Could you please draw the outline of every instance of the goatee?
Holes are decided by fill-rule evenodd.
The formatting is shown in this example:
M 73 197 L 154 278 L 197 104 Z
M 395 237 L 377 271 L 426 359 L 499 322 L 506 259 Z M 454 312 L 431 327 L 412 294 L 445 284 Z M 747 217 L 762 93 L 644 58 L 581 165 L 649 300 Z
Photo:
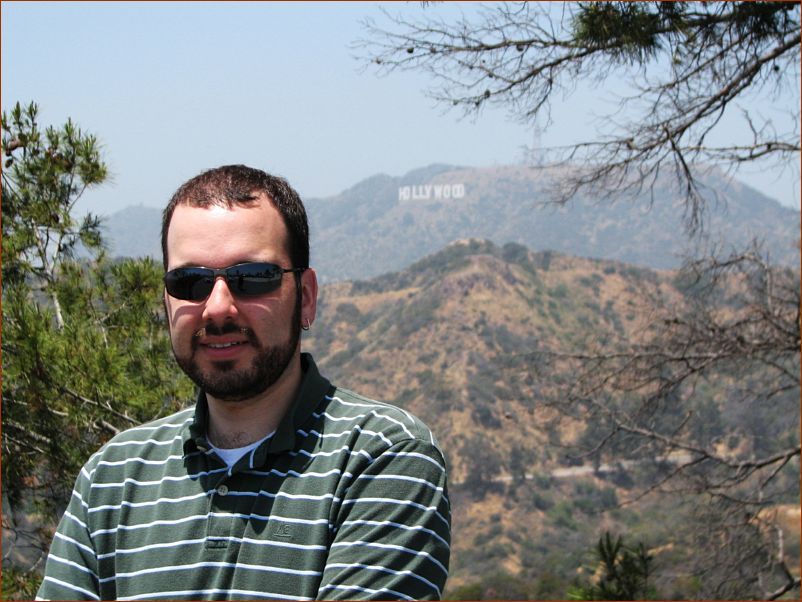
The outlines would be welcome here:
M 246 336 L 249 344 L 255 349 L 256 355 L 248 368 L 235 369 L 235 361 L 217 362 L 209 369 L 203 370 L 195 359 L 195 354 L 199 346 L 199 336 L 193 336 L 190 357 L 180 357 L 174 354 L 178 364 L 191 380 L 206 393 L 220 400 L 235 402 L 252 398 L 259 395 L 276 383 L 285 371 L 296 352 L 301 330 L 299 316 L 293 316 L 291 323 L 289 340 L 284 343 L 269 345 L 262 344 L 252 330 L 230 323 L 225 324 L 222 328 L 211 324 L 205 326 L 205 334 L 210 335 L 223 335 L 231 333 L 240 333 Z

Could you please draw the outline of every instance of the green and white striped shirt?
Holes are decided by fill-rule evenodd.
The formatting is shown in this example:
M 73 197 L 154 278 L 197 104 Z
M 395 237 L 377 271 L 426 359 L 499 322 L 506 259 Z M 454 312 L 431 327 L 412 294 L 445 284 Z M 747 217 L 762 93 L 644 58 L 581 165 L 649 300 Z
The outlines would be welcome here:
M 92 456 L 79 474 L 71 500 L 54 537 L 38 599 L 384 599 L 440 599 L 449 568 L 450 516 L 444 458 L 428 428 L 406 411 L 334 387 L 320 375 L 310 355 L 303 354 L 304 379 L 296 401 L 273 436 L 229 468 L 210 448 L 206 438 L 208 411 L 204 394 L 195 407 L 119 434 Z

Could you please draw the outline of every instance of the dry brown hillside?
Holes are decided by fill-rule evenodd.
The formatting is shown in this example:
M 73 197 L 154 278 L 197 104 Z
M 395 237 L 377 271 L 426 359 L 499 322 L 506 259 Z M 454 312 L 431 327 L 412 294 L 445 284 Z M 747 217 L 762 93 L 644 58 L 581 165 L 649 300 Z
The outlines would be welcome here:
M 682 282 L 676 272 L 639 268 L 617 262 L 577 258 L 551 252 L 534 253 L 515 243 L 499 247 L 485 240 L 461 240 L 401 271 L 365 281 L 341 282 L 322 287 L 317 321 L 304 340 L 304 348 L 314 353 L 323 373 L 339 385 L 404 407 L 423 419 L 435 431 L 449 463 L 453 521 L 453 553 L 447 597 L 564 598 L 573 581 L 580 578 L 597 539 L 606 529 L 651 545 L 660 561 L 679 570 L 686 564 L 683 546 L 689 545 L 687 517 L 689 512 L 682 499 L 650 496 L 638 500 L 636 495 L 664 469 L 651 458 L 626 453 L 618 463 L 583 456 L 570 444 L 580 442 L 594 427 L 579 414 L 573 419 L 559 416 L 547 402 L 543 383 L 532 368 L 532 351 L 614 349 L 643 337 L 656 319 L 650 308 L 683 302 Z M 692 596 L 700 585 L 690 578 L 668 580 L 660 593 L 675 598 Z M 726 395 L 719 389 L 705 393 L 705 411 L 717 413 Z M 799 529 L 789 529 L 786 543 L 798 559 Z M 569 382 L 573 374 L 559 374 L 551 383 Z

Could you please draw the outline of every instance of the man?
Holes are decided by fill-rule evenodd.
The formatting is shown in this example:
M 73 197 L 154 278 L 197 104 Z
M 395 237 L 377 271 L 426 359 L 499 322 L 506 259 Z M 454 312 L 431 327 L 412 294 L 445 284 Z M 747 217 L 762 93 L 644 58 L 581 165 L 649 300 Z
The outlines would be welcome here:
M 284 180 L 244 166 L 227 166 L 202 173 L 179 188 L 165 209 L 162 230 L 165 282 L 164 301 L 175 360 L 201 389 L 195 407 L 117 435 L 89 460 L 78 477 L 73 496 L 55 534 L 38 597 L 42 599 L 435 599 L 441 596 L 449 567 L 450 516 L 444 459 L 427 427 L 406 412 L 335 387 L 320 375 L 311 356 L 300 352 L 300 331 L 315 323 L 317 282 L 309 261 L 308 227 L 303 203 Z

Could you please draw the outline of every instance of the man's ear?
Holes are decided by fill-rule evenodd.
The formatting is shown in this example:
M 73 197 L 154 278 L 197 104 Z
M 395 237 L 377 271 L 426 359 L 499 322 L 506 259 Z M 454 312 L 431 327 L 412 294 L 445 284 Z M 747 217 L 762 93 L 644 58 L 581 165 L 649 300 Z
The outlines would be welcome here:
M 307 268 L 301 275 L 301 326 L 307 326 L 313 324 L 316 318 L 316 314 L 318 287 L 316 274 L 313 268 Z

